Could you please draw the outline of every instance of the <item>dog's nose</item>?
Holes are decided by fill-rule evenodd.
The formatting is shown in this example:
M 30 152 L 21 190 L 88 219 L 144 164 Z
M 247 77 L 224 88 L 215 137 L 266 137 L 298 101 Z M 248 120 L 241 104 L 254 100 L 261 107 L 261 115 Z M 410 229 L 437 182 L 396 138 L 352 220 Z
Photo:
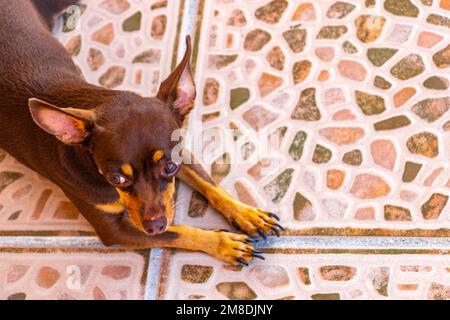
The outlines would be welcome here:
M 144 220 L 143 223 L 144 228 L 149 234 L 153 235 L 163 233 L 166 229 L 167 225 L 167 221 L 165 217 L 161 217 L 153 220 Z

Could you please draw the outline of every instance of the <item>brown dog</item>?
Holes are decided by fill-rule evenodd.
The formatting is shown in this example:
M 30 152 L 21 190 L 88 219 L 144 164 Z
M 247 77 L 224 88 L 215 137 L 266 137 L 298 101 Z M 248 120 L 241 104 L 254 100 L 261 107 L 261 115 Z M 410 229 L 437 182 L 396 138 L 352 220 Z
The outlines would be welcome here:
M 176 142 L 170 140 L 171 133 L 182 125 L 183 120 L 193 107 L 196 93 L 189 62 L 191 53 L 190 38 L 187 39 L 187 51 L 182 61 L 162 84 L 156 97 L 145 98 L 130 92 L 108 90 L 86 83 L 80 76 L 72 60 L 64 48 L 49 32 L 54 16 L 77 0 L 0 0 L 0 97 L 0 146 L 24 164 L 57 184 L 92 225 L 105 245 L 120 245 L 132 248 L 171 247 L 205 252 L 232 264 L 247 263 L 253 256 L 260 257 L 248 236 L 220 231 L 208 231 L 186 226 L 170 226 L 173 219 L 175 176 L 203 194 L 216 209 L 222 213 L 231 224 L 253 237 L 279 233 L 276 215 L 239 203 L 214 182 L 199 165 L 174 163 L 169 156 Z

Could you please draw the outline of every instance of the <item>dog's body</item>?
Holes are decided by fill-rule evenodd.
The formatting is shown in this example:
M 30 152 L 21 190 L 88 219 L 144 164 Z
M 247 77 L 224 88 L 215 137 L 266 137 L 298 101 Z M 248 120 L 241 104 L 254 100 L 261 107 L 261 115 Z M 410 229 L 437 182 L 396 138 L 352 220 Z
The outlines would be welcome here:
M 171 132 L 180 127 L 183 118 L 193 106 L 195 88 L 189 68 L 190 41 L 185 58 L 161 86 L 157 98 L 143 98 L 133 93 L 109 90 L 88 84 L 83 80 L 69 55 L 49 31 L 54 16 L 77 0 L 0 0 L 2 11 L 0 18 L 0 126 L 2 130 L 0 146 L 24 164 L 57 184 L 93 226 L 106 245 L 117 244 L 132 248 L 172 247 L 205 252 L 230 263 L 246 263 L 256 254 L 247 236 L 219 231 L 207 231 L 185 226 L 169 226 L 173 219 L 174 175 L 206 196 L 213 206 L 221 212 L 234 225 L 253 237 L 279 231 L 274 215 L 245 205 L 235 200 L 211 180 L 207 174 L 198 164 L 174 164 L 168 157 L 175 143 L 169 140 Z

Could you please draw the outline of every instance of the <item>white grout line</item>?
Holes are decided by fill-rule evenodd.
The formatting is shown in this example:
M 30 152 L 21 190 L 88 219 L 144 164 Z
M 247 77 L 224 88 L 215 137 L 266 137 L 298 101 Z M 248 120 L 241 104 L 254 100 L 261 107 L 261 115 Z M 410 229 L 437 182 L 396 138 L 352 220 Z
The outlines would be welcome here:
M 181 28 L 180 29 L 179 46 L 177 56 L 179 61 L 184 55 L 186 47 L 185 40 L 184 40 L 187 35 L 191 35 L 192 41 L 194 41 L 193 36 L 194 38 L 195 27 L 197 15 L 198 5 L 198 0 L 186 0 L 185 3 L 184 14 Z
M 150 250 L 150 255 L 147 273 L 147 277 L 146 284 L 144 300 L 156 300 L 160 281 L 163 250 L 164 249 L 157 248 Z
M 259 248 L 288 249 L 346 249 L 350 250 L 361 249 L 427 249 L 446 250 L 450 249 L 450 238 L 444 237 L 396 237 L 348 236 L 283 236 L 281 237 L 270 237 L 266 240 L 257 242 L 255 246 Z M 97 237 L 56 237 L 34 236 L 12 236 L 4 237 L 0 236 L 0 248 L 75 248 L 86 249 L 111 248 L 104 246 Z M 152 249 L 150 256 L 151 262 L 149 266 L 154 271 L 162 254 L 162 249 Z M 124 248 L 119 246 L 113 246 L 112 248 Z
M 108 248 L 103 245 L 99 238 L 94 236 L 67 237 L 59 236 L 52 237 L 38 236 L 0 236 L 0 248 L 12 248 L 16 247 L 23 248 L 86 248 L 90 249 L 99 248 Z
M 440 237 L 433 238 L 429 237 L 396 237 L 342 236 L 286 236 L 281 238 L 271 237 L 256 244 L 257 247 L 268 247 L 278 249 L 330 249 L 406 249 L 429 249 L 446 250 L 450 249 L 450 238 Z

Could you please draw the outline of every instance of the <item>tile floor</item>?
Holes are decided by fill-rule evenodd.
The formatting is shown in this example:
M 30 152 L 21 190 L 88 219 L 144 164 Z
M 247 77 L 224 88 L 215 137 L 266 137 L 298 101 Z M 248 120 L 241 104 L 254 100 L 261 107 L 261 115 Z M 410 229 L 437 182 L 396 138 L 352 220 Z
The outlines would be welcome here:
M 450 210 L 447 203 L 450 192 L 449 147 L 450 118 L 448 114 L 450 97 L 448 69 L 450 65 L 450 2 L 446 0 L 348 0 L 344 1 L 228 0 L 93 0 L 64 16 L 54 33 L 67 48 L 87 80 L 109 88 L 132 90 L 145 95 L 154 95 L 161 79 L 167 75 L 182 47 L 182 34 L 192 29 L 195 52 L 194 66 L 198 93 L 197 105 L 190 118 L 191 135 L 204 144 L 191 146 L 221 184 L 241 201 L 277 212 L 288 229 L 285 238 L 297 235 L 345 236 L 351 241 L 359 236 L 407 237 L 438 237 L 448 242 L 450 238 Z M 325 237 L 329 250 L 272 249 L 265 263 L 257 262 L 244 269 L 229 268 L 205 255 L 166 250 L 162 254 L 160 277 L 152 285 L 156 298 L 221 299 L 280 299 L 450 299 L 450 251 L 430 247 L 425 250 L 334 250 L 332 241 Z M 149 261 L 149 253 L 82 248 L 63 249 L 25 248 L 17 244 L 0 250 L 0 299 L 144 299 Z M 92 236 L 93 230 L 58 189 L 5 154 L 0 152 L 0 236 L 56 236 Z M 175 223 L 212 228 L 225 227 L 224 220 L 209 208 L 202 197 L 181 185 Z M 230 128 L 239 130 L 239 136 L 222 135 L 212 148 L 208 131 L 224 132 Z M 222 158 L 232 159 L 231 165 L 219 163 Z M 259 150 L 266 140 L 271 149 Z

